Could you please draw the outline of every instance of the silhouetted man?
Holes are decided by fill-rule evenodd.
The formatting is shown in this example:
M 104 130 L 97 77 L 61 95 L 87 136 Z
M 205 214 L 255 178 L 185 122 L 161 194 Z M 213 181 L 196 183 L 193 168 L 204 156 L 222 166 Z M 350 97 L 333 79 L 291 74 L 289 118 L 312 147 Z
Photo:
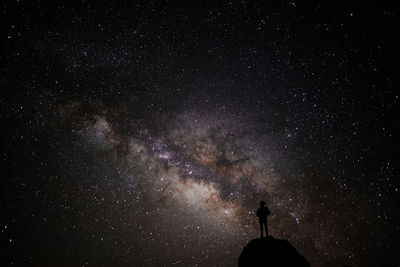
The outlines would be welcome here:
M 270 211 L 267 206 L 266 208 L 265 205 L 266 203 L 263 201 L 260 202 L 260 207 L 257 211 L 257 214 L 256 214 L 259 219 L 260 226 L 261 238 L 263 238 L 263 227 L 265 224 L 266 236 L 268 236 L 267 218 L 267 217 L 270 213 Z

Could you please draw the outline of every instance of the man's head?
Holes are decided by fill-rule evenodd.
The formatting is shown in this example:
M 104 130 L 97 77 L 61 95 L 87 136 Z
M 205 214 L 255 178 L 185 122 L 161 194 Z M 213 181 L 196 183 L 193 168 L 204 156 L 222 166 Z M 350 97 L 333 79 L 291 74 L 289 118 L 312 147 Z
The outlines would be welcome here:
M 265 201 L 261 201 L 260 204 L 260 206 L 265 206 L 266 202 L 265 204 Z

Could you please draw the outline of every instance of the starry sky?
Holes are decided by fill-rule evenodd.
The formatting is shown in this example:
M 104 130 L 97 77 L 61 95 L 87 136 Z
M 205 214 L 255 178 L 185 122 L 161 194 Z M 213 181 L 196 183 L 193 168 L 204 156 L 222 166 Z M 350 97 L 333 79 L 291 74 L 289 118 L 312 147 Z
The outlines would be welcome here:
M 20 1 L 1 3 L 1 114 L 1 239 L 3 264 L 54 266 L 235 266 L 244 246 L 259 235 L 258 223 L 255 213 L 260 200 L 265 200 L 271 212 L 268 223 L 270 234 L 276 238 L 286 239 L 315 266 L 373 266 L 400 263 L 400 217 L 397 206 L 400 200 L 398 126 L 399 98 L 394 82 L 398 71 L 399 39 L 396 28 L 399 14 L 391 5 L 353 5 L 342 1 L 302 4 L 295 1 L 226 1 L 218 3 L 203 1 L 180 5 L 159 1 L 144 3 L 133 1 Z

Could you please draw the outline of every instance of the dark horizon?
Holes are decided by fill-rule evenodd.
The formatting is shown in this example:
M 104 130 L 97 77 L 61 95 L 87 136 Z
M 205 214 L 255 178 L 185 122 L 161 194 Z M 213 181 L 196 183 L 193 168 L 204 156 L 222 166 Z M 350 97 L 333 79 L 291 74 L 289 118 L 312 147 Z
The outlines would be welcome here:
M 2 257 L 2 264 L 51 265 L 88 265 L 189 266 L 235 266 L 244 246 L 260 235 L 256 212 L 260 200 L 264 200 L 271 212 L 268 218 L 268 231 L 274 238 L 287 240 L 314 266 L 371 266 L 400 264 L 400 218 L 397 205 L 400 201 L 398 126 L 399 98 L 396 82 L 399 63 L 398 9 L 384 3 L 359 5 L 338 1 L 303 4 L 296 1 L 247 2 L 235 1 L 217 4 L 210 1 L 180 5 L 156 1 L 143 4 L 133 1 L 21 1 L 2 3 L 1 30 L 1 151 L 1 241 L 6 255 Z

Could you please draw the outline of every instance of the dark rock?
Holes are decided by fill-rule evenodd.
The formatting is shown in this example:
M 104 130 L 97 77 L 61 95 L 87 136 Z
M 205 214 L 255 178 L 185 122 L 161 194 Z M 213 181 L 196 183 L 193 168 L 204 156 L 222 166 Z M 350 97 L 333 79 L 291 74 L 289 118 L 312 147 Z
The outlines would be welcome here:
M 238 263 L 239 267 L 256 266 L 294 266 L 301 267 L 310 266 L 309 262 L 286 240 L 279 240 L 270 236 L 268 237 L 255 239 L 250 242 L 247 246 L 245 246 L 239 258 Z

